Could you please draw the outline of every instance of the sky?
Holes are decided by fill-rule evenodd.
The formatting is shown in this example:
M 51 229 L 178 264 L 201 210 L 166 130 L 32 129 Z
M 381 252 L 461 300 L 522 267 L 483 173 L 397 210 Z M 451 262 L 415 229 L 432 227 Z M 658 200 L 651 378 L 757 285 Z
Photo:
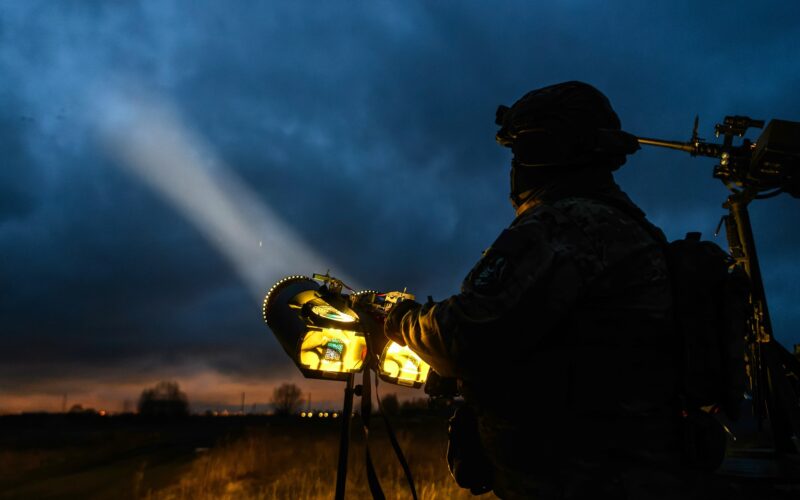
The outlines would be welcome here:
M 514 216 L 508 200 L 509 151 L 495 144 L 494 110 L 535 88 L 570 79 L 594 84 L 609 97 L 626 130 L 636 135 L 688 140 L 695 115 L 700 116 L 700 136 L 713 140 L 713 125 L 729 114 L 800 120 L 800 65 L 795 46 L 800 34 L 800 2 L 749 2 L 529 1 L 196 1 L 66 2 L 0 0 L 0 371 L 0 412 L 61 409 L 63 401 L 116 410 L 160 380 L 178 380 L 195 409 L 235 404 L 246 391 L 248 403 L 267 403 L 276 383 L 295 382 L 322 404 L 339 405 L 341 383 L 304 381 L 261 320 L 260 297 L 282 276 L 328 271 L 361 288 L 408 291 L 440 300 L 457 291 L 465 274 Z M 673 240 L 694 229 L 712 239 L 728 190 L 711 176 L 714 160 L 645 147 L 615 174 L 620 185 Z M 753 203 L 751 213 L 776 336 L 787 348 L 798 342 L 800 264 L 795 258 L 800 244 L 798 200 L 783 196 Z

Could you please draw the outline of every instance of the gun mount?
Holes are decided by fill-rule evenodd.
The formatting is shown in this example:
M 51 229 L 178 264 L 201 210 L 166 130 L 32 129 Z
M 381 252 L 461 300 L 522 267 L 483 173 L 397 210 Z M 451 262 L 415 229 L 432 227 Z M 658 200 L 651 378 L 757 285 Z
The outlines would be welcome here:
M 784 192 L 800 199 L 800 122 L 773 119 L 764 127 L 764 121 L 742 116 L 728 116 L 714 128 L 716 137 L 722 136 L 722 143 L 710 143 L 698 137 L 698 121 L 696 117 L 691 138 L 685 142 L 639 137 L 640 144 L 680 150 L 691 155 L 716 158 L 720 162 L 713 168 L 713 176 L 723 182 L 732 192 L 723 205 L 729 212 L 724 217 L 729 250 L 737 265 L 742 267 L 750 278 L 752 314 L 750 321 L 751 331 L 746 341 L 749 387 L 753 411 L 759 430 L 768 421 L 773 450 L 780 456 L 792 455 L 796 460 L 800 453 L 800 396 L 797 382 L 800 378 L 800 361 L 774 339 L 770 317 L 747 206 L 752 200 L 772 197 Z M 754 142 L 744 137 L 750 128 L 764 129 Z M 733 142 L 736 138 L 742 139 L 738 145 Z

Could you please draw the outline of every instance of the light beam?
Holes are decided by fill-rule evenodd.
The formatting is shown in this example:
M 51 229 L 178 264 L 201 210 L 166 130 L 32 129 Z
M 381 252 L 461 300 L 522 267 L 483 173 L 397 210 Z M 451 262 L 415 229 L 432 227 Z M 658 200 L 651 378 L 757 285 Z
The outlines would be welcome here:
M 164 100 L 138 90 L 106 92 L 97 102 L 97 129 L 102 142 L 121 166 L 142 180 L 183 214 L 232 265 L 256 301 L 260 302 L 268 285 L 289 272 L 321 272 L 333 267 L 324 258 L 318 255 L 287 225 L 228 167 L 220 160 L 209 145 L 183 123 L 174 107 Z

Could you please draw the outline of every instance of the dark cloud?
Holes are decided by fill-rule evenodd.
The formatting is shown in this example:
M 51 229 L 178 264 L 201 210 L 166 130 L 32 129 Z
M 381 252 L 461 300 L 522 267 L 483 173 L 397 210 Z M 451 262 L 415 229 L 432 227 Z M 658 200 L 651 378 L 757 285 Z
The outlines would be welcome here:
M 688 139 L 695 114 L 701 115 L 701 136 L 710 137 L 714 124 L 728 114 L 800 119 L 800 98 L 795 92 L 800 66 L 792 48 L 800 32 L 796 5 L 770 1 L 754 10 L 748 2 L 672 2 L 668 4 L 571 2 L 545 3 L 505 2 L 498 6 L 449 2 L 381 2 L 367 5 L 239 3 L 209 2 L 66 3 L 24 2 L 0 6 L 0 68 L 4 76 L 0 136 L 4 164 L 0 172 L 0 277 L 2 284 L 0 355 L 5 380 L 32 386 L 52 377 L 141 373 L 159 367 L 201 365 L 234 377 L 275 376 L 292 370 L 260 321 L 258 308 L 230 266 L 189 222 L 132 175 L 120 170 L 94 139 L 91 105 L 102 91 L 119 84 L 139 85 L 172 101 L 183 117 L 232 169 L 311 246 L 330 260 L 333 272 L 347 273 L 369 288 L 403 288 L 439 298 L 455 291 L 466 271 L 513 216 L 506 200 L 508 153 L 493 142 L 495 106 L 510 103 L 531 88 L 569 79 L 590 81 L 609 95 L 627 130 L 641 135 Z M 714 162 L 667 151 L 642 150 L 618 174 L 618 182 L 672 238 L 697 229 L 710 236 L 720 218 L 726 189 L 710 175 Z M 797 201 L 784 199 L 755 203 L 753 217 L 778 336 L 787 343 L 798 342 L 793 301 L 796 297 Z M 326 271 L 322 269 L 285 269 L 286 274 Z
M 18 105 L 13 99 L 0 97 L 0 106 L 7 112 L 0 115 L 0 149 L 3 155 L 3 166 L 0 170 L 0 228 L 4 224 L 26 216 L 34 209 L 40 182 L 37 169 L 28 153 L 26 145 L 26 133 L 31 127 L 33 119 L 22 114 Z

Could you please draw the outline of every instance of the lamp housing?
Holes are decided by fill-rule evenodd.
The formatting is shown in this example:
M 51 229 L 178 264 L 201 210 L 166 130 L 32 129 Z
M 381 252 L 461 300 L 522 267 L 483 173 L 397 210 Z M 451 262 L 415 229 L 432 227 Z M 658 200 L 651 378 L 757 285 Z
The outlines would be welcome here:
M 397 385 L 417 388 L 424 385 L 431 367 L 409 348 L 389 340 L 383 334 L 383 323 L 388 312 L 401 301 L 414 299 L 413 295 L 403 292 L 384 293 L 369 291 L 346 294 L 342 291 L 345 285 L 340 281 L 327 275 L 314 274 L 312 278 L 300 275 L 289 276 L 276 283 L 268 292 L 262 306 L 263 319 L 274 334 L 285 351 L 306 378 L 334 380 L 347 380 L 351 374 L 361 372 L 369 361 L 382 380 Z
M 360 372 L 363 368 L 367 353 L 366 339 L 361 329 L 358 315 L 351 309 L 339 293 L 331 293 L 325 285 L 305 276 L 290 276 L 281 280 L 272 287 L 264 299 L 262 310 L 264 320 L 275 335 L 282 347 L 306 378 L 334 380 L 346 380 L 350 374 Z

